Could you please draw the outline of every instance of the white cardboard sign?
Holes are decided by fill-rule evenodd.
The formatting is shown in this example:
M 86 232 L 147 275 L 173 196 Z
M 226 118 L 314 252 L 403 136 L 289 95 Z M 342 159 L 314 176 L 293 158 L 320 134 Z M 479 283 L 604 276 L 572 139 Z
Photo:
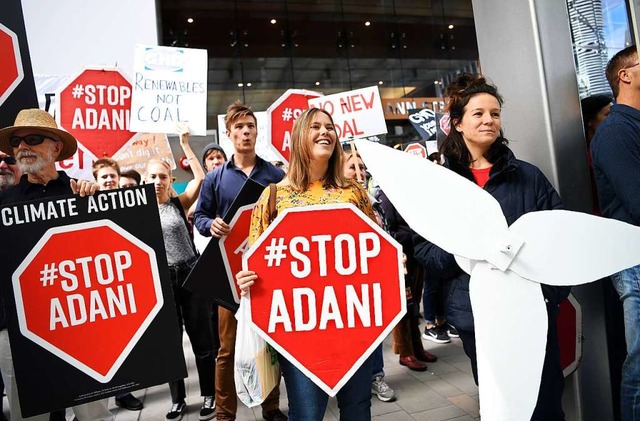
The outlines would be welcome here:
M 257 122 L 257 127 L 258 131 L 255 149 L 256 154 L 262 158 L 270 162 L 274 161 L 278 161 L 281 159 L 273 152 L 269 146 L 268 118 L 267 111 L 260 111 L 258 112 L 254 112 Z M 226 115 L 221 113 L 218 117 L 218 142 L 230 159 L 235 151 L 232 141 L 226 134 L 226 129 L 224 121 Z
M 131 107 L 130 130 L 140 132 L 165 133 L 176 133 L 176 123 L 187 123 L 192 135 L 206 135 L 207 72 L 208 66 L 207 50 L 195 49 L 136 45 L 135 52 L 133 89 Z
M 332 115 L 338 136 L 341 141 L 358 138 L 362 138 L 387 133 L 387 129 L 379 91 L 377 86 L 364 88 L 316 98 L 308 100 L 309 107 L 321 108 L 328 112 Z

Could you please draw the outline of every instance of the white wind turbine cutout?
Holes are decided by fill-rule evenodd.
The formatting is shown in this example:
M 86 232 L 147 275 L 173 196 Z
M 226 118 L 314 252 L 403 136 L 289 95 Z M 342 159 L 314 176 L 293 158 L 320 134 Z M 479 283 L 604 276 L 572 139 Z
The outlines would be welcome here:
M 455 256 L 461 268 L 471 274 L 470 295 L 475 323 L 480 401 L 482 418 L 493 421 L 512 420 L 530 420 L 537 401 L 546 346 L 547 314 L 540 283 L 558 286 L 572 286 L 591 282 L 640 263 L 640 228 L 620 221 L 564 210 L 542 211 L 526 213 L 509 227 L 499 204 L 491 195 L 472 182 L 441 166 L 410 154 L 364 140 L 356 140 L 356 146 L 371 174 L 412 229 L 431 242 Z

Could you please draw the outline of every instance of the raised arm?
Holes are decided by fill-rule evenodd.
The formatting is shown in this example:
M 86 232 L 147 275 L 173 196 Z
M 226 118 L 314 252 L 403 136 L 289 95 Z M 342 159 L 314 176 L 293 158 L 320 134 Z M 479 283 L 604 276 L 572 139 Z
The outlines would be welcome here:
M 189 141 L 190 136 L 188 130 L 180 131 L 180 144 L 186 156 L 193 174 L 194 178 L 193 180 L 189 182 L 184 192 L 179 195 L 179 199 L 186 213 L 191 206 L 196 200 L 200 191 L 205 175 L 204 169 L 191 148 Z

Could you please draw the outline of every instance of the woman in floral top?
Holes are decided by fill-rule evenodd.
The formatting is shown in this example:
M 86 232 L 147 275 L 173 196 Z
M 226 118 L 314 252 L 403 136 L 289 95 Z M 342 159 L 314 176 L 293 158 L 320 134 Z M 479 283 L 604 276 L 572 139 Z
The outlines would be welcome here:
M 302 113 L 294 124 L 291 141 L 291 159 L 287 176 L 277 185 L 276 196 L 276 208 L 279 213 L 288 208 L 312 205 L 339 203 L 352 203 L 375 221 L 371 204 L 363 188 L 343 176 L 343 152 L 330 114 L 320 109 L 312 108 Z M 289 420 L 294 421 L 306 421 L 323 420 L 329 396 L 317 386 L 305 374 L 280 355 L 280 361 L 289 401 Z M 338 406 L 340 410 L 340 418 L 344 420 L 370 420 L 371 380 L 372 365 L 370 356 L 337 394 Z M 253 210 L 249 240 L 252 245 L 271 223 L 269 204 L 270 189 L 266 188 Z M 259 276 L 252 271 L 242 271 L 237 274 L 236 278 L 244 296 Z

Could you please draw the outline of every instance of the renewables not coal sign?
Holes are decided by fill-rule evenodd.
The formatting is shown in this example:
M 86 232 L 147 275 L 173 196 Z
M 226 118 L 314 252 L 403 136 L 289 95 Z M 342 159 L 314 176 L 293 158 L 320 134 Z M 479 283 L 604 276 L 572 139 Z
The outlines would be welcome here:
M 155 133 L 176 133 L 176 123 L 187 123 L 192 135 L 206 135 L 207 70 L 208 66 L 207 50 L 137 45 L 134 66 L 133 94 L 131 104 L 131 129 L 135 131 Z

